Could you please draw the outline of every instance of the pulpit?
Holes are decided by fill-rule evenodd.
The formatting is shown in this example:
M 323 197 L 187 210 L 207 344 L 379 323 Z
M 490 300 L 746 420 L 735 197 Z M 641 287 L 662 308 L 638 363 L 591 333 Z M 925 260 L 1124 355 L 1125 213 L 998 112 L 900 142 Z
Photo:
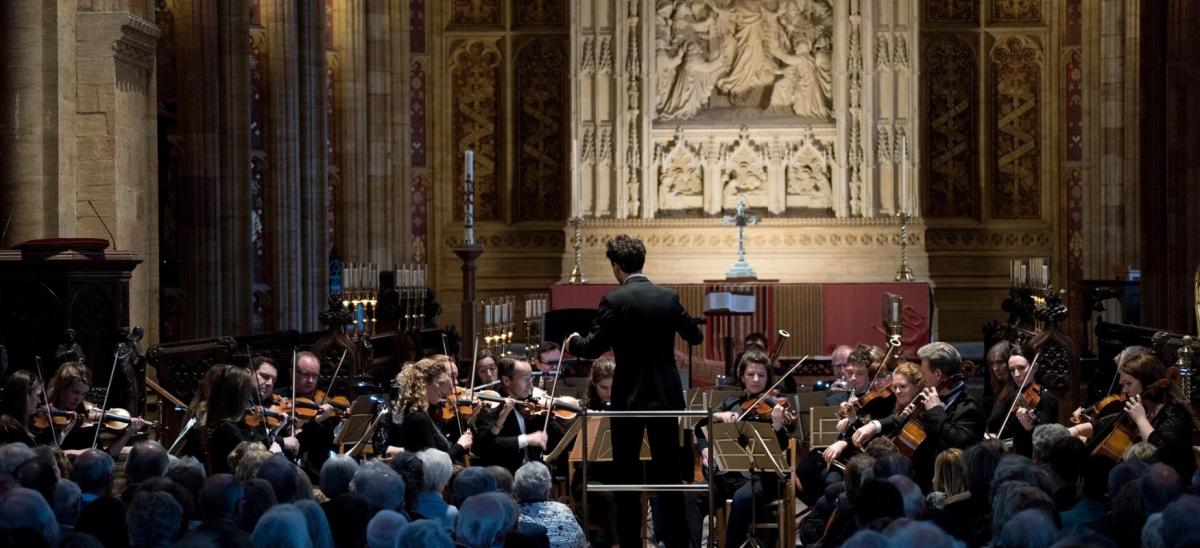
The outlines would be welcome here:
M 129 327 L 129 285 L 132 271 L 143 260 L 137 252 L 107 249 L 109 243 L 103 239 L 75 238 L 28 241 L 10 250 L 0 250 L 0 344 L 7 347 L 10 369 L 35 369 L 34 356 L 41 356 L 44 376 L 51 376 L 58 364 L 54 359 L 56 348 L 66 340 L 66 330 L 73 329 L 77 343 L 93 373 L 93 386 L 103 387 L 108 379 L 117 345 L 129 337 L 121 331 Z

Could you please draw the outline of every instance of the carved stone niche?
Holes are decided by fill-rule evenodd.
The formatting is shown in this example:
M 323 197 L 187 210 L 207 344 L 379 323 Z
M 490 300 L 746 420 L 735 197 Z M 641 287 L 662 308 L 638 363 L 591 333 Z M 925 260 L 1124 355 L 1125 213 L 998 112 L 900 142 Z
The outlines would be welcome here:
M 653 207 L 656 217 L 706 217 L 734 208 L 742 200 L 752 209 L 764 210 L 774 216 L 825 218 L 833 216 L 833 192 L 831 183 L 834 165 L 831 153 L 836 132 L 833 127 L 795 129 L 771 128 L 726 128 L 654 130 L 653 172 L 657 178 L 656 202 Z

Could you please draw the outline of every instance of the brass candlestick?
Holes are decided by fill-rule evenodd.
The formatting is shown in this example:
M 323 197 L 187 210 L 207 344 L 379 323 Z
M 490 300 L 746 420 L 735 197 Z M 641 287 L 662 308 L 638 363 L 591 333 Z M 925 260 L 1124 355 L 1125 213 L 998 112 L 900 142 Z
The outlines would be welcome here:
M 581 263 L 582 237 L 581 239 L 580 217 L 576 217 L 569 220 L 573 226 L 574 234 L 572 240 L 572 245 L 574 252 L 574 264 L 568 278 L 568 284 L 581 284 L 586 283 L 587 279 L 582 270 Z
M 895 281 L 913 281 L 914 277 L 911 269 L 907 263 L 908 225 L 911 220 L 911 215 L 907 213 L 902 212 L 897 214 L 901 223 L 900 227 L 901 263 L 895 276 Z

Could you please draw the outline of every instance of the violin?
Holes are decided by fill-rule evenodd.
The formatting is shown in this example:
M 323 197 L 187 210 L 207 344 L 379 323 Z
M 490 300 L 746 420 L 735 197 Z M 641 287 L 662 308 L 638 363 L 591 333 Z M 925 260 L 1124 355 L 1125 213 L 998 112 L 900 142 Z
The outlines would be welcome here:
M 51 421 L 56 428 L 64 428 L 70 423 L 70 419 L 72 412 L 56 408 L 49 408 L 49 417 L 47 414 L 47 408 L 41 407 L 33 417 L 33 425 L 36 430 L 43 430 L 49 427 Z
M 545 396 L 519 400 L 514 400 L 514 409 L 527 418 L 533 418 L 544 416 L 548 411 L 552 411 L 555 417 L 565 420 L 572 420 L 583 411 L 577 399 L 569 396 L 560 396 L 552 400 Z M 497 395 L 485 394 L 490 391 L 485 391 L 477 394 L 478 399 L 497 404 L 494 408 L 505 403 L 506 399 Z
M 79 426 L 86 428 L 99 421 L 103 421 L 102 423 L 104 427 L 110 430 L 117 431 L 125 430 L 130 424 L 133 417 L 129 411 L 121 408 L 110 408 L 107 410 L 102 410 L 97 406 L 85 401 L 84 404 L 86 412 L 83 416 L 83 420 Z M 143 419 L 144 426 L 151 429 L 159 429 L 160 425 L 152 421 Z
M 337 416 L 349 410 L 350 404 L 349 400 L 343 396 L 337 396 L 329 397 L 325 391 L 317 389 L 312 398 L 302 397 L 296 398 L 291 402 L 295 409 L 294 412 L 297 417 L 306 420 L 311 420 L 321 413 L 321 404 L 328 404 L 334 408 L 333 416 Z
M 784 422 L 795 422 L 796 417 L 790 408 L 790 402 L 787 398 L 783 396 L 779 390 L 772 390 L 761 398 L 747 399 L 740 404 L 742 412 L 742 417 L 755 417 L 764 420 L 770 420 L 773 409 L 777 405 L 782 405 L 784 408 Z
M 1016 404 L 1021 408 L 1030 409 L 1036 409 L 1040 403 L 1042 388 L 1039 384 L 1034 383 L 1026 386 L 1025 390 L 1017 396 Z
M 243 418 L 243 423 L 250 428 L 259 428 L 265 423 L 269 429 L 274 429 L 287 421 L 292 410 L 291 400 L 273 395 L 269 399 L 265 400 L 259 405 L 253 405 L 248 408 Z
M 438 410 L 431 413 L 432 418 L 437 421 L 443 423 L 449 423 L 457 419 L 466 420 L 473 418 L 478 400 L 470 397 L 469 398 L 468 389 L 461 387 L 455 387 L 454 393 L 447 398 L 440 401 L 436 404 Z
M 918 415 L 923 406 L 925 396 L 923 391 L 917 395 L 909 405 L 914 407 L 914 411 L 908 415 L 900 429 L 892 437 L 893 443 L 901 453 L 911 458 L 917 449 L 927 438 L 927 433 L 923 422 Z M 967 375 L 971 374 L 964 367 L 964 372 L 948 376 L 933 389 L 940 391 L 942 387 L 964 381 Z

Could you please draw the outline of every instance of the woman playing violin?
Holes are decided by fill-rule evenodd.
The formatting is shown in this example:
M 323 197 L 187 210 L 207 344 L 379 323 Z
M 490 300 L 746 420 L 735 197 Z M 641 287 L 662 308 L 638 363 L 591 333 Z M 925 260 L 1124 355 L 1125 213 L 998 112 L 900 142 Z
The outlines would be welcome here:
M 92 377 L 89 368 L 78 362 L 63 363 L 47 384 L 47 396 L 52 410 L 60 410 L 68 412 L 62 425 L 56 424 L 55 431 L 59 437 L 59 447 L 69 455 L 76 454 L 91 447 L 95 438 L 95 429 L 101 426 L 90 421 L 99 418 L 94 410 L 92 404 L 84 400 L 91 388 Z M 129 423 L 111 443 L 106 450 L 115 458 L 134 435 L 142 429 L 144 422 L 140 417 L 130 417 Z M 47 436 L 51 429 L 46 429 Z
M 1013 389 L 1012 376 L 1009 370 L 1008 359 L 1012 345 L 1011 341 L 1001 340 L 991 346 L 985 356 L 988 367 L 988 381 L 985 386 L 985 395 L 983 403 L 986 412 L 990 415 L 996 407 L 1003 407 L 1003 400 L 1008 397 Z
M 894 396 L 895 403 L 892 410 L 893 414 L 901 413 L 907 406 L 911 404 L 920 389 L 921 377 L 919 365 L 910 361 L 902 361 L 891 374 L 891 382 L 890 391 Z M 822 455 L 827 464 L 831 464 L 836 460 L 845 461 L 859 449 L 851 444 L 852 435 L 856 429 L 851 429 L 843 433 L 840 439 L 825 450 Z M 845 453 L 848 448 L 850 453 Z
M 406 366 L 397 377 L 400 388 L 399 399 L 395 402 L 393 420 L 388 423 L 388 437 L 390 444 L 386 452 L 390 456 L 400 451 L 415 452 L 430 448 L 434 448 L 447 452 L 453 461 L 460 463 L 472 444 L 473 436 L 469 430 L 463 434 L 452 444 L 435 424 L 430 414 L 440 405 L 450 405 L 445 398 L 453 392 L 453 385 L 445 362 L 427 358 Z
M 41 411 L 44 417 L 45 407 L 42 403 L 42 387 L 40 382 L 27 371 L 19 370 L 10 375 L 4 383 L 3 392 L 3 400 L 0 404 L 0 445 L 11 443 L 22 443 L 31 447 L 36 445 L 35 437 L 32 431 L 32 418 Z
M 1090 438 L 1101 436 L 1113 426 L 1114 421 L 1120 420 L 1123 413 L 1136 426 L 1132 431 L 1138 439 L 1149 442 L 1157 448 L 1157 457 L 1163 462 L 1175 467 L 1181 477 L 1190 477 L 1196 467 L 1192 452 L 1192 437 L 1195 430 L 1195 418 L 1182 394 L 1177 368 L 1166 368 L 1159 359 L 1151 354 L 1138 354 L 1122 362 L 1118 368 L 1121 391 L 1126 400 L 1122 411 L 1101 417 L 1094 422 L 1084 422 L 1071 427 L 1070 432 L 1074 435 Z
M 789 433 L 795 430 L 795 420 L 788 420 L 784 399 L 763 398 L 766 405 L 760 404 L 752 406 L 774 382 L 768 356 L 763 350 L 751 349 L 744 353 L 737 367 L 738 378 L 744 390 L 741 394 L 730 396 L 716 406 L 712 415 L 714 422 L 730 423 L 745 420 L 770 423 L 781 446 L 787 447 Z M 764 517 L 769 515 L 764 508 L 767 502 L 778 498 L 779 478 L 773 473 L 755 473 L 755 478 L 751 482 L 744 473 L 717 471 L 715 475 L 717 500 L 734 499 L 727 525 L 725 546 L 739 546 L 743 541 L 751 524 L 752 504 L 760 504 L 756 515 Z M 703 463 L 707 466 L 709 447 L 705 427 L 708 423 L 707 418 L 698 422 L 694 430 Z M 692 502 L 707 509 L 707 500 L 703 497 L 693 497 Z M 692 523 L 693 530 L 699 525 Z
M 244 418 L 254 399 L 254 385 L 249 370 L 231 365 L 213 365 L 220 369 L 213 374 L 213 380 L 206 406 L 207 410 L 205 427 L 193 431 L 198 438 L 202 461 L 206 463 L 209 475 L 217 473 L 232 473 L 228 461 L 229 454 L 243 441 L 256 441 L 268 445 L 267 436 L 262 430 L 245 425 Z M 270 446 L 271 452 L 280 452 L 282 448 L 273 442 Z
M 1009 346 L 1007 361 L 1011 387 L 993 409 L 987 422 L 986 430 L 988 436 L 1006 440 L 1012 439 L 1015 452 L 1027 456 L 1032 456 L 1032 432 L 1036 425 L 1056 423 L 1058 419 L 1058 401 L 1054 394 L 1038 385 L 1035 378 L 1026 378 L 1030 375 L 1036 375 L 1033 362 L 1036 354 L 1031 347 L 1023 343 Z M 1021 386 L 1025 388 L 1019 395 L 1017 391 Z

